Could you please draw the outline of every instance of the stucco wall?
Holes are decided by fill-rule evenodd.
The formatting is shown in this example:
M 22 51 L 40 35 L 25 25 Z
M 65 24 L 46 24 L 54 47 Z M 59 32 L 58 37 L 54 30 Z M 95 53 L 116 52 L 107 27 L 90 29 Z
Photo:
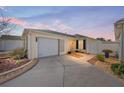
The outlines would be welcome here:
M 114 52 L 109 55 L 114 56 L 117 54 L 119 55 L 119 43 L 117 42 L 106 42 L 102 41 L 100 42 L 99 43 L 99 49 L 98 53 L 103 53 L 102 50 L 107 49 L 109 49 L 113 51 Z
M 87 53 L 96 54 L 97 54 L 98 48 L 97 40 L 93 39 L 87 38 L 86 43 L 86 47 Z
M 65 54 L 69 51 L 76 50 L 76 38 L 67 36 L 66 35 L 62 35 L 51 33 L 44 32 L 40 31 L 32 31 L 30 30 L 29 34 L 28 32 L 27 40 L 26 42 L 28 46 L 27 45 L 28 51 L 28 57 L 29 59 L 38 58 L 38 43 L 36 39 L 36 38 L 41 37 L 52 38 L 60 40 L 63 40 L 64 42 L 64 51 L 60 51 L 59 55 L 60 53 L 60 55 Z M 110 49 L 114 52 L 113 53 L 112 55 L 116 55 L 115 54 L 119 49 L 118 50 L 119 46 L 119 43 L 111 42 L 107 43 L 109 42 L 106 42 L 90 38 L 86 37 L 88 38 L 85 38 L 86 42 L 86 51 L 87 53 L 96 54 L 103 53 L 102 50 L 106 49 Z M 79 44 L 80 49 L 83 45 L 83 41 L 80 39 L 82 43 L 79 43 Z
M 0 50 L 6 51 L 13 50 L 17 48 L 21 48 L 24 47 L 24 41 L 22 40 L 0 40 Z
M 41 37 L 52 38 L 57 39 L 64 40 L 64 44 L 65 42 L 64 47 L 64 51 L 59 53 L 60 55 L 65 54 L 68 52 L 69 48 L 69 43 L 68 45 L 69 41 L 68 43 L 70 37 L 62 35 L 53 34 L 51 33 L 39 32 L 35 31 L 31 31 L 28 35 L 28 58 L 31 59 L 39 57 L 38 56 L 38 46 L 37 48 L 38 42 L 36 40 L 37 37 Z
M 116 41 L 119 41 L 119 60 L 124 61 L 124 19 L 120 19 L 122 20 L 118 20 L 114 25 L 115 35 Z
M 119 41 L 119 61 L 121 58 L 121 41 L 120 43 L 121 39 L 121 34 L 118 41 Z
M 76 40 L 74 39 L 68 39 L 67 42 L 67 46 L 66 44 L 67 48 L 68 46 L 67 51 L 75 51 L 76 49 Z
M 4 41 L 2 40 L 0 40 L 0 50 L 4 50 Z
M 109 49 L 113 51 L 114 52 L 109 55 L 114 56 L 117 54 L 119 55 L 119 43 L 117 42 L 115 42 L 103 41 L 92 39 L 87 39 L 87 53 L 96 54 L 103 54 L 102 50 L 103 51 L 105 49 Z
M 124 23 L 122 29 L 122 30 L 120 34 L 120 60 L 123 61 L 124 61 Z

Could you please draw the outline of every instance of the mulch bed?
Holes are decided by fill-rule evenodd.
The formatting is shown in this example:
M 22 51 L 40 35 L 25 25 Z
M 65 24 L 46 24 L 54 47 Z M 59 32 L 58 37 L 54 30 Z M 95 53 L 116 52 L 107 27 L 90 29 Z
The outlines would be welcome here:
M 90 63 L 94 65 L 98 60 L 96 57 L 94 57 L 89 60 L 87 61 Z
M 112 73 L 111 68 L 111 64 L 118 63 L 118 60 L 114 58 L 110 58 L 105 60 L 105 62 L 100 61 L 95 57 L 94 57 L 91 59 L 87 61 L 92 64 L 97 66 L 97 67 L 102 69 L 106 72 L 108 72 Z
M 19 63 L 18 61 L 11 58 L 6 57 L 8 58 L 4 57 L 6 56 L 1 56 L 0 59 L 0 73 L 10 70 L 14 68 L 16 68 L 27 63 L 28 62 L 30 61 L 26 58 L 19 60 Z
M 9 58 L 9 55 L 7 54 L 0 54 L 0 59 L 4 59 Z
M 119 77 L 112 72 L 111 68 L 111 64 L 118 63 L 120 62 L 115 58 L 112 58 L 112 57 L 108 59 L 105 60 L 105 62 L 100 61 L 95 57 L 94 57 L 91 59 L 87 61 L 92 64 L 93 65 L 94 65 L 100 69 L 104 70 L 102 71 L 109 73 L 107 74 L 111 74 L 111 75 L 116 77 L 124 83 L 124 80 L 119 78 Z

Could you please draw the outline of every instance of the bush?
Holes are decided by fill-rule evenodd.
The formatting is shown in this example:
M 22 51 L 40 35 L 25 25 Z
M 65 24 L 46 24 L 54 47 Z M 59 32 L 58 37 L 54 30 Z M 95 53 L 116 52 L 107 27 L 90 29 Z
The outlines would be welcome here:
M 10 53 L 10 56 L 14 58 L 15 59 L 21 59 L 25 57 L 27 57 L 27 51 L 25 49 L 21 48 L 20 49 L 16 49 Z
M 101 52 L 109 53 L 113 53 L 113 51 L 109 49 L 105 49 Z
M 97 59 L 103 62 L 105 61 L 104 55 L 102 54 L 98 54 L 97 57 Z
M 111 69 L 115 74 L 119 74 L 118 69 L 118 68 L 120 64 L 119 64 L 115 63 L 117 64 L 113 64 L 111 65 Z
M 119 65 L 118 69 L 120 74 L 124 74 L 124 64 L 123 63 Z
M 120 63 L 116 64 L 118 63 L 114 64 L 112 64 L 111 67 L 112 70 L 115 74 L 120 75 L 124 74 L 124 63 L 118 64 Z

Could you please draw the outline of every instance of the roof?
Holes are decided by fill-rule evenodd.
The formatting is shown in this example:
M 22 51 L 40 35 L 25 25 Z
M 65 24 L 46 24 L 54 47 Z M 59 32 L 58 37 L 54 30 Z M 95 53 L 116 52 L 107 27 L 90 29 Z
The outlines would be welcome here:
M 75 37 L 80 38 L 87 38 L 97 40 L 97 39 L 90 37 L 78 34 L 75 34 Z
M 21 40 L 22 39 L 21 36 L 8 35 L 2 35 L 0 38 L 0 39 L 5 40 Z
M 119 43 L 119 41 L 102 41 L 102 43 L 110 44 L 113 43 Z
M 81 38 L 83 37 L 84 38 L 96 39 L 94 38 L 90 38 L 92 37 L 85 36 L 78 34 L 72 35 L 68 34 L 55 31 L 51 30 L 37 29 L 33 29 L 28 28 L 24 29 L 24 31 L 22 35 L 23 36 L 27 34 L 31 31 L 40 32 L 45 32 L 55 34 L 67 36 L 72 37 L 79 38 L 77 37 Z
M 39 29 L 33 29 L 27 28 L 29 29 L 24 29 L 24 31 L 22 35 L 23 36 L 29 33 L 30 32 L 34 31 L 37 32 L 45 32 L 55 34 L 67 36 L 71 37 L 75 37 L 72 35 L 68 34 L 55 31 L 51 30 Z
M 121 18 L 121 19 L 115 22 L 114 24 L 116 25 L 122 23 L 124 23 L 124 18 Z
M 72 35 L 71 35 L 64 33 L 58 32 L 51 30 L 46 30 L 42 29 L 44 30 L 40 29 L 34 29 L 26 28 L 28 29 L 24 29 L 22 36 L 24 36 L 28 34 L 30 33 L 28 32 L 45 32 L 55 34 L 67 36 L 72 37 L 79 39 L 84 38 L 88 38 L 93 40 L 97 40 L 97 39 L 90 37 L 78 34 Z M 112 40 L 111 42 L 113 42 Z

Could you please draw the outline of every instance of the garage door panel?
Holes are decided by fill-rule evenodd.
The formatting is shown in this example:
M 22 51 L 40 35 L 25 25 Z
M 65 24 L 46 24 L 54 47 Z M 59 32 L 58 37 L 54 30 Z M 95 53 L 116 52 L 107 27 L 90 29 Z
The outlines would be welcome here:
M 44 57 L 49 56 L 58 55 L 58 40 L 57 39 L 45 38 L 38 38 L 38 56 L 40 57 Z

